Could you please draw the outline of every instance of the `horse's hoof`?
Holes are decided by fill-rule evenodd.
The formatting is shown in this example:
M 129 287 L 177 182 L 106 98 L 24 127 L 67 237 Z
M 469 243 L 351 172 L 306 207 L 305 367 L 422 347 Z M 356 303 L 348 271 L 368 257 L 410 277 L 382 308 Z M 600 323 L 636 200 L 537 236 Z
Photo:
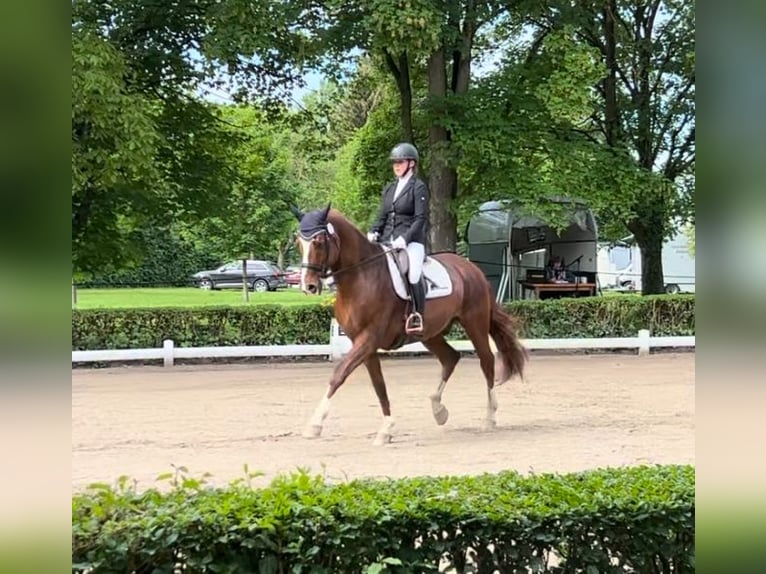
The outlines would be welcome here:
M 492 420 L 485 420 L 482 427 L 484 431 L 492 431 L 496 429 L 497 423 L 496 421 Z
M 383 446 L 391 442 L 393 436 L 389 433 L 378 433 L 375 438 L 373 442 L 373 446 Z
M 432 403 L 433 416 L 438 426 L 443 426 L 447 421 L 449 416 L 449 412 L 447 408 L 443 404 L 439 403 Z
M 318 425 L 309 425 L 304 429 L 303 433 L 303 437 L 308 438 L 316 438 L 320 436 L 322 431 L 322 427 Z

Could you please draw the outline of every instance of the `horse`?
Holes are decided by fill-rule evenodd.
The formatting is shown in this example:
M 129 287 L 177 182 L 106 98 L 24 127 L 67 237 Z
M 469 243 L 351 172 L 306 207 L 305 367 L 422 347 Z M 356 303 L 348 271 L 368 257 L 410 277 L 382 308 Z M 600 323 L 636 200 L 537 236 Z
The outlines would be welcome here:
M 382 445 L 391 441 L 394 422 L 378 353 L 379 349 L 391 350 L 418 340 L 441 362 L 441 378 L 435 391 L 430 396 L 433 416 L 438 425 L 446 424 L 449 414 L 441 399 L 444 389 L 460 358 L 460 354 L 446 341 L 445 336 L 455 321 L 459 323 L 474 345 L 487 386 L 487 406 L 484 428 L 491 431 L 496 425 L 497 400 L 495 388 L 515 375 L 523 376 L 523 368 L 528 356 L 517 335 L 514 321 L 493 298 L 488 280 L 476 265 L 456 253 L 442 252 L 429 256 L 445 269 L 452 287 L 445 296 L 426 298 L 423 332 L 416 338 L 406 333 L 404 327 L 408 301 L 396 293 L 388 261 L 390 248 L 369 241 L 363 233 L 341 213 L 329 205 L 305 214 L 293 205 L 290 209 L 301 224 L 297 240 L 301 258 L 301 290 L 308 295 L 321 295 L 324 281 L 331 279 L 335 286 L 334 316 L 353 344 L 351 349 L 335 366 L 326 391 L 302 435 L 311 438 L 319 437 L 333 397 L 351 373 L 364 363 L 381 406 L 383 422 L 372 444 Z M 498 350 L 494 356 L 489 340 L 490 335 Z

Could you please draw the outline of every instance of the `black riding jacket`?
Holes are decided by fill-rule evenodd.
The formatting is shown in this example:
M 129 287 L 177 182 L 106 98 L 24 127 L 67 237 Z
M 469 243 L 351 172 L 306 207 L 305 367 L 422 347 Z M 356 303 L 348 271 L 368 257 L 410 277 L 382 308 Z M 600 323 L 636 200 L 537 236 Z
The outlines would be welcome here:
M 382 203 L 376 220 L 370 230 L 379 234 L 380 241 L 388 242 L 402 235 L 407 243 L 416 242 L 426 245 L 428 230 L 428 218 L 429 192 L 425 182 L 413 174 L 395 201 L 393 199 L 396 189 L 397 180 L 386 186 L 382 194 Z

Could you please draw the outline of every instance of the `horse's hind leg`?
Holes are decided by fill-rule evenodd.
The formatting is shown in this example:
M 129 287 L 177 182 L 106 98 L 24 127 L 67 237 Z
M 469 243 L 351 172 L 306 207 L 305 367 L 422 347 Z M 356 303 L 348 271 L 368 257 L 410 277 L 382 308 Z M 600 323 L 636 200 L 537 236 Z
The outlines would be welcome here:
M 390 405 L 384 380 L 381 369 L 380 360 L 377 354 L 372 354 L 364 361 L 369 374 L 375 391 L 380 403 L 383 414 L 383 423 L 374 440 L 373 444 L 377 446 L 385 444 L 391 441 L 393 427 L 394 423 L 391 416 Z
M 483 327 L 484 323 L 476 321 L 467 321 L 462 325 L 473 344 L 480 361 L 480 365 L 486 380 L 488 396 L 487 411 L 484 423 L 484 427 L 487 431 L 496 427 L 496 413 L 498 405 L 494 385 L 494 367 L 495 359 L 489 343 L 489 320 L 486 321 L 487 327 Z
M 452 347 L 451 347 L 441 335 L 423 342 L 423 345 L 438 358 L 442 366 L 441 380 L 436 391 L 429 396 L 432 406 L 433 417 L 439 426 L 445 424 L 449 416 L 449 412 L 445 406 L 441 402 L 444 389 L 460 358 L 460 354 Z

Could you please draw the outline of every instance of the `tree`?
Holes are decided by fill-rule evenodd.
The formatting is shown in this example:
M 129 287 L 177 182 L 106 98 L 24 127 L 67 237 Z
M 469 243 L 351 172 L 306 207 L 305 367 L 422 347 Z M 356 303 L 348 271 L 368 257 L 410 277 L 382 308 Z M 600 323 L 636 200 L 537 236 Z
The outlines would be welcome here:
M 212 106 L 176 93 L 162 95 L 161 86 L 146 87 L 147 69 L 135 69 L 136 60 L 103 34 L 103 29 L 78 17 L 94 5 L 85 3 L 74 12 L 72 32 L 72 144 L 72 231 L 74 272 L 83 273 L 119 267 L 136 261 L 142 250 L 140 227 L 150 222 L 181 217 L 192 221 L 216 210 L 215 198 L 226 185 L 226 149 L 230 143 Z
M 120 53 L 105 40 L 87 30 L 80 29 L 73 32 L 72 57 L 72 225 L 73 263 L 75 270 L 88 271 L 110 264 L 119 264 L 130 258 L 129 246 L 135 220 L 146 213 L 146 205 L 162 183 L 162 173 L 154 158 L 161 144 L 161 136 L 156 125 L 160 110 L 156 102 L 143 94 L 126 89 L 125 78 L 130 76 L 130 71 Z
M 428 0 L 414 0 L 409 2 L 365 4 L 365 8 L 358 8 L 352 28 L 359 33 L 354 38 L 363 38 L 360 46 L 373 54 L 382 55 L 399 91 L 401 106 L 402 138 L 428 151 L 428 176 L 431 199 L 430 203 L 431 225 L 430 241 L 432 250 L 455 250 L 457 237 L 457 222 L 451 206 L 458 193 L 456 162 L 451 149 L 452 125 L 460 119 L 454 114 L 470 85 L 474 43 L 479 29 L 506 10 L 506 4 L 499 2 L 476 2 L 472 0 L 453 0 L 446 2 L 435 2 Z M 427 147 L 417 140 L 413 122 L 413 93 L 419 82 L 427 85 L 427 101 L 425 105 L 428 115 Z M 348 21 L 341 21 L 339 28 L 350 25 Z
M 229 158 L 232 178 L 228 192 L 220 197 L 220 215 L 206 218 L 200 229 L 209 236 L 215 237 L 228 257 L 241 258 L 277 259 L 282 251 L 284 239 L 295 220 L 288 207 L 296 201 L 295 193 L 291 188 L 287 177 L 288 169 L 288 152 L 280 146 L 275 127 L 269 125 L 261 114 L 253 108 L 228 106 L 224 108 L 222 116 L 228 123 L 233 136 L 237 138 L 237 144 L 230 149 Z
M 695 124 L 694 3 L 683 0 L 608 0 L 587 4 L 585 10 L 573 15 L 582 39 L 599 50 L 608 71 L 598 87 L 590 128 L 590 134 L 618 155 L 629 156 L 646 175 L 639 192 L 616 197 L 628 204 L 630 215 L 624 219 L 626 226 L 634 235 L 642 253 L 642 281 L 644 294 L 664 292 L 661 251 L 664 240 L 673 233 L 676 221 L 690 217 L 693 209 L 695 150 Z M 548 21 L 551 26 L 556 16 L 549 16 Z

